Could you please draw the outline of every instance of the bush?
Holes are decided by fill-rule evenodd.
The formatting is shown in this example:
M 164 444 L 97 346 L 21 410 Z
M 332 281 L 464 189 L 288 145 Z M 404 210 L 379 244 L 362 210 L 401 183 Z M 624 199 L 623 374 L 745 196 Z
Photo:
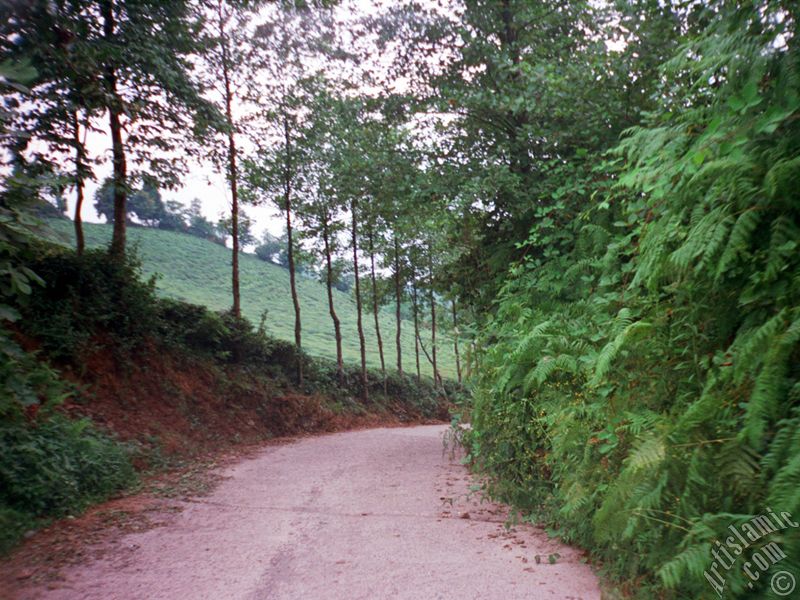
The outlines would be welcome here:
M 70 356 L 88 340 L 92 331 L 108 314 L 112 302 L 140 300 L 148 295 L 148 287 L 142 284 L 108 292 L 105 277 L 114 285 L 121 277 L 134 282 L 136 270 L 132 264 L 119 269 L 103 269 L 104 260 L 97 254 L 81 260 L 65 252 L 54 253 L 32 243 L 25 232 L 25 222 L 3 213 L 0 217 L 0 269 L 6 277 L 0 277 L 0 553 L 8 550 L 26 530 L 36 525 L 40 518 L 77 509 L 124 486 L 134 478 L 133 468 L 124 448 L 93 428 L 87 420 L 73 421 L 52 411 L 71 393 L 70 386 L 61 380 L 59 373 L 33 353 L 25 352 L 17 338 L 19 328 L 40 334 L 39 339 L 51 354 Z M 123 305 L 111 312 L 115 325 L 121 316 L 137 318 L 137 309 L 130 311 Z M 36 287 L 43 282 L 36 271 L 50 276 L 46 287 Z M 131 334 L 124 320 L 120 338 Z
M 40 422 L 32 423 L 18 422 L 0 424 L 0 503 L 7 507 L 37 516 L 58 515 L 85 507 L 91 501 L 103 498 L 127 485 L 136 477 L 126 448 L 99 431 L 87 419 L 75 420 L 56 414 Z
M 58 372 L 45 363 L 40 361 L 32 354 L 25 352 L 11 336 L 9 331 L 0 326 L 0 419 L 20 419 L 25 408 L 40 404 L 43 399 L 49 404 L 58 403 L 66 395 L 65 386 L 59 378 Z
M 60 516 L 72 511 L 82 510 L 91 503 L 104 499 L 114 492 L 126 487 L 136 480 L 128 449 L 96 429 L 87 419 L 72 420 L 58 413 L 34 422 L 23 420 L 9 420 L 0 424 L 0 531 L 0 551 L 8 549 L 26 529 L 36 524 L 38 518 L 53 516 Z
M 140 278 L 140 266 L 135 257 L 130 256 L 122 260 L 111 258 L 106 251 L 92 250 L 79 257 L 74 252 L 43 245 L 30 266 L 47 284 L 34 290 L 22 312 L 26 331 L 38 340 L 51 358 L 73 361 L 89 348 L 93 337 L 104 334 L 110 337 L 115 348 L 122 350 L 133 349 L 156 330 L 155 293 L 155 281 L 142 282 Z
M 202 306 L 194 305 L 171 299 L 161 299 L 158 303 L 158 333 L 163 342 L 179 344 L 189 351 L 211 357 L 226 363 L 237 363 L 279 368 L 287 373 L 292 372 L 296 365 L 297 353 L 292 343 L 270 337 L 254 329 L 251 323 L 246 319 L 236 317 L 229 312 L 214 312 Z M 301 358 L 308 364 L 310 360 L 304 353 Z
M 223 340 L 228 333 L 220 315 L 212 312 L 204 307 L 170 299 L 160 299 L 158 305 L 158 334 L 166 342 L 183 346 L 192 349 L 202 349 L 210 355 L 216 355 L 222 350 Z
M 371 368 L 367 373 L 368 379 L 370 403 L 374 406 L 387 408 L 390 402 L 396 406 L 401 403 L 426 418 L 447 418 L 447 400 L 454 397 L 456 393 L 456 384 L 447 381 L 444 390 L 437 389 L 431 377 L 425 377 L 418 381 L 415 376 L 407 374 L 401 375 L 393 371 L 387 371 L 387 385 L 385 391 L 382 372 Z M 352 365 L 344 365 L 344 386 L 340 385 L 335 361 L 317 358 L 308 359 L 309 365 L 306 371 L 306 391 L 310 393 L 319 393 L 330 397 L 339 402 L 352 402 L 361 396 L 361 373 L 359 367 Z
M 18 540 L 22 538 L 26 530 L 35 525 L 31 515 L 0 505 L 0 556 L 11 549 Z

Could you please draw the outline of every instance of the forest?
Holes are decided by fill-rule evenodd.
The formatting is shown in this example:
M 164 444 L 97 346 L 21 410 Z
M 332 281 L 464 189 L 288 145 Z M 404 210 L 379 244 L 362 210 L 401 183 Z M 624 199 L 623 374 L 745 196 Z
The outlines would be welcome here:
M 59 373 L 83 363 L 90 339 L 120 347 L 119 362 L 158 339 L 240 369 L 280 362 L 280 378 L 295 389 L 346 390 L 338 402 L 407 397 L 432 415 L 446 401 L 470 466 L 490 496 L 513 505 L 518 520 L 544 525 L 549 534 L 583 549 L 618 598 L 775 598 L 788 595 L 739 565 L 726 571 L 723 550 L 753 556 L 778 547 L 782 572 L 800 575 L 800 472 L 800 6 L 795 0 L 565 0 L 403 0 L 398 2 L 221 0 L 1 0 L 0 5 L 0 138 L 4 147 L 0 193 L 0 397 L 0 523 L 57 515 L 70 503 L 48 501 L 43 475 L 29 476 L 17 459 L 42 430 L 96 453 L 97 474 L 75 484 L 86 504 L 128 484 L 126 449 L 97 428 L 80 429 L 58 408 L 77 392 Z M 152 296 L 127 230 L 144 225 L 210 238 L 228 249 L 230 310 L 220 314 Z M 292 340 L 275 341 L 242 316 L 239 261 L 245 246 L 288 268 Z M 304 352 L 300 276 L 318 278 L 325 285 L 333 361 L 323 363 Z M 217 225 L 205 218 L 200 207 L 160 199 L 198 169 L 211 169 L 225 179 L 227 213 Z M 335 289 L 350 294 L 357 308 L 358 361 L 344 360 Z M 107 249 L 88 248 L 83 230 L 87 184 L 98 187 L 94 205 L 113 230 Z M 66 250 L 43 241 L 41 206 L 71 218 L 76 247 Z M 740 546 L 728 536 L 766 513 L 790 522 Z M 268 205 L 285 237 L 258 236 L 247 211 Z M 400 341 L 413 328 L 414 353 Z M 389 310 L 395 317 L 389 329 L 378 313 Z M 368 355 L 376 350 L 378 368 L 368 368 Z M 365 331 L 378 342 L 367 349 Z

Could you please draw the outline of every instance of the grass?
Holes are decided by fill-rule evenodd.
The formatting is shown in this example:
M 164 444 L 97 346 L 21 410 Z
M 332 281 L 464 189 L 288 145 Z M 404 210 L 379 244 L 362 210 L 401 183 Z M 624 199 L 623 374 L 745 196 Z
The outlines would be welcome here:
M 128 230 L 128 244 L 138 252 L 145 276 L 158 275 L 157 286 L 159 294 L 187 302 L 206 306 L 213 310 L 227 310 L 231 305 L 230 249 L 187 234 L 131 226 Z M 294 312 L 291 299 L 288 270 L 265 262 L 250 254 L 242 254 L 240 258 L 240 288 L 243 315 L 257 325 L 267 309 L 266 329 L 269 334 L 290 341 L 294 341 Z M 298 286 L 301 309 L 303 349 L 311 355 L 335 359 L 335 342 L 333 326 L 328 310 L 326 287 L 321 283 L 300 276 Z M 351 295 L 334 289 L 334 303 L 341 322 L 344 360 L 355 365 L 360 361 L 355 300 Z M 394 312 L 385 308 L 381 313 L 380 320 L 387 369 L 393 369 L 396 363 Z M 441 375 L 455 379 L 455 362 L 451 338 L 441 335 L 437 350 Z M 415 371 L 413 323 L 403 320 L 402 325 L 403 370 L 410 373 Z M 87 247 L 100 247 L 110 244 L 112 229 L 108 224 L 83 224 Z M 367 349 L 367 362 L 370 367 L 380 367 L 377 344 L 371 311 L 363 314 Z M 47 222 L 51 231 L 47 236 L 66 245 L 73 245 L 74 233 L 72 221 L 54 219 Z M 432 368 L 421 352 L 421 367 L 423 374 L 432 375 Z M 429 328 L 420 332 L 430 352 Z

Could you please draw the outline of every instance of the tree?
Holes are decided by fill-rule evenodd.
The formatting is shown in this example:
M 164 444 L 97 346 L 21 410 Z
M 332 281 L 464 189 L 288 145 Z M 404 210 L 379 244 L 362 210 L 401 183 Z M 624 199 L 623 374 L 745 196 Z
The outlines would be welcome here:
M 342 345 L 341 323 L 335 308 L 333 290 L 342 277 L 342 261 L 334 258 L 339 249 L 339 238 L 346 224 L 338 217 L 343 208 L 337 193 L 337 184 L 334 168 L 338 146 L 340 121 L 335 112 L 340 105 L 335 91 L 329 88 L 329 83 L 320 78 L 314 97 L 311 115 L 312 122 L 309 131 L 309 191 L 303 216 L 306 237 L 312 240 L 321 240 L 322 244 L 314 245 L 322 255 L 324 266 L 323 280 L 326 286 L 329 311 L 333 325 L 336 348 L 337 375 L 340 385 L 344 385 L 344 367 Z
M 133 191 L 129 198 L 128 207 L 128 212 L 134 215 L 144 224 L 151 227 L 157 227 L 159 223 L 165 216 L 165 206 L 159 190 L 151 181 L 145 181 L 140 189 Z
M 189 1 L 180 0 L 166 4 L 155 0 L 98 0 L 98 12 L 89 14 L 99 18 L 98 45 L 104 96 L 112 142 L 115 217 L 111 253 L 122 257 L 125 251 L 125 206 L 130 185 L 128 172 L 129 154 L 134 166 L 141 165 L 150 177 L 168 187 L 176 183 L 185 163 L 185 157 L 194 153 L 191 143 L 197 136 L 207 133 L 209 125 L 220 126 L 220 115 L 211 104 L 201 98 L 187 57 L 201 50 L 200 22 Z M 168 158 L 169 152 L 180 146 L 182 153 Z M 130 133 L 123 139 L 123 127 Z
M 394 42 L 409 50 L 398 55 L 392 73 L 409 79 L 418 109 L 439 132 L 428 141 L 429 162 L 439 166 L 438 185 L 449 197 L 453 217 L 443 233 L 461 249 L 445 276 L 454 280 L 476 280 L 461 301 L 480 305 L 481 312 L 489 312 L 507 266 L 523 254 L 517 244 L 535 223 L 550 217 L 556 230 L 580 209 L 578 194 L 567 198 L 559 188 L 563 178 L 547 176 L 552 170 L 571 171 L 573 179 L 591 179 L 591 165 L 583 159 L 595 150 L 606 149 L 653 104 L 646 83 L 657 77 L 655 66 L 674 47 L 680 30 L 672 8 L 643 1 L 613 5 L 571 2 L 512 0 L 468 0 L 459 9 L 456 2 L 444 2 L 448 10 L 420 11 L 400 5 L 374 22 L 387 51 Z M 606 41 L 624 39 L 626 44 L 621 51 L 608 51 Z M 443 58 L 433 68 L 426 57 L 437 51 Z M 571 243 L 565 233 L 558 243 Z
M 383 342 L 381 333 L 379 315 L 380 300 L 378 292 L 378 285 L 375 266 L 375 256 L 376 248 L 375 243 L 376 231 L 376 225 L 373 221 L 367 227 L 367 249 L 369 254 L 370 264 L 371 292 L 371 300 L 374 322 L 376 337 L 378 348 L 385 393 L 388 393 L 388 387 L 384 355 Z
M 301 209 L 302 196 L 308 185 L 307 169 L 310 162 L 308 136 L 311 127 L 306 107 L 313 101 L 316 81 L 308 66 L 324 46 L 323 42 L 330 34 L 324 13 L 303 5 L 272 10 L 264 21 L 260 22 L 254 33 L 252 64 L 257 75 L 253 80 L 249 94 L 259 118 L 260 127 L 254 133 L 255 154 L 246 164 L 252 197 L 277 204 L 285 217 L 291 294 L 295 315 L 294 337 L 299 358 L 302 347 L 301 309 L 296 284 L 295 246 L 293 217 L 296 209 Z M 297 379 L 300 384 L 303 380 L 303 360 L 297 359 Z
M 367 182 L 370 171 L 370 137 L 367 124 L 369 116 L 365 102 L 361 99 L 341 96 L 332 104 L 328 112 L 335 121 L 335 152 L 331 152 L 331 160 L 328 168 L 331 181 L 335 181 L 338 200 L 343 209 L 349 212 L 349 228 L 350 253 L 352 257 L 353 291 L 356 303 L 357 325 L 361 363 L 361 373 L 362 397 L 366 400 L 369 395 L 366 359 L 366 346 L 363 319 L 363 302 L 359 256 L 361 249 L 362 222 L 368 214 L 362 206 L 362 200 L 369 200 L 369 186 Z
M 106 178 L 101 185 L 96 191 L 94 197 L 94 207 L 98 215 L 104 217 L 108 223 L 114 223 L 114 186 L 112 178 Z
M 448 257 L 455 251 L 449 247 L 450 240 L 445 235 L 451 219 L 443 189 L 438 179 L 439 173 L 437 169 L 430 168 L 418 173 L 409 203 L 414 216 L 413 247 L 409 253 L 414 293 L 414 311 L 416 315 L 421 304 L 418 292 L 426 292 L 430 319 L 431 334 L 430 353 L 419 335 L 419 326 L 415 325 L 417 340 L 420 348 L 432 367 L 434 381 L 438 386 L 441 382 L 437 345 L 437 311 L 438 295 L 441 290 L 442 270 L 449 264 Z
M 132 222 L 132 217 L 136 217 L 142 224 L 152 227 L 158 227 L 160 222 L 166 217 L 166 209 L 160 191 L 149 181 L 143 184 L 140 189 L 131 189 L 128 194 L 125 219 L 128 223 Z M 115 223 L 114 183 L 113 178 L 109 177 L 105 179 L 100 187 L 95 191 L 94 206 L 97 213 L 105 218 L 108 223 Z
M 462 382 L 462 374 L 459 347 L 459 335 L 460 335 L 458 323 L 457 308 L 457 300 L 454 296 L 450 301 L 452 314 L 452 330 L 455 358 L 456 362 L 457 380 L 460 385 Z
M 244 88 L 248 75 L 247 65 L 250 48 L 247 32 L 251 11 L 263 3 L 257 1 L 215 0 L 204 0 L 202 4 L 209 15 L 206 22 L 206 32 L 209 42 L 203 55 L 204 66 L 208 73 L 208 88 L 214 90 L 224 118 L 224 127 L 219 130 L 225 139 L 225 151 L 221 152 L 217 146 L 212 147 L 211 156 L 217 167 L 224 171 L 230 188 L 231 200 L 230 230 L 232 243 L 231 272 L 232 294 L 232 312 L 237 317 L 241 317 L 241 306 L 239 272 L 239 256 L 240 246 L 245 245 L 239 237 L 240 201 L 239 194 L 240 178 L 239 153 L 236 136 L 242 132 L 242 121 L 234 116 L 234 109 L 238 108 L 242 99 L 240 91 Z
M 364 400 L 367 400 L 369 395 L 368 388 L 368 380 L 366 366 L 366 349 L 362 313 L 363 313 L 358 256 L 359 251 L 358 238 L 359 233 L 358 226 L 358 215 L 359 205 L 356 197 L 352 197 L 350 203 L 350 237 L 353 260 L 354 286 L 354 294 L 356 302 L 357 312 L 357 324 L 361 361 L 361 373 L 362 393 Z
M 304 134 L 300 129 L 301 125 L 297 115 L 293 111 L 300 108 L 301 104 L 297 96 L 286 95 L 282 98 L 280 124 L 283 133 L 280 142 L 269 148 L 263 147 L 259 148 L 257 158 L 247 160 L 245 166 L 252 197 L 276 203 L 284 214 L 286 233 L 286 253 L 290 279 L 290 288 L 295 315 L 295 345 L 298 351 L 302 349 L 301 324 L 301 311 L 296 281 L 295 248 L 293 216 L 296 205 L 296 196 L 304 184 L 302 171 L 304 167 L 304 143 L 301 138 Z M 303 381 L 302 361 L 298 359 L 297 370 L 298 383 Z
M 210 221 L 202 214 L 200 199 L 193 199 L 186 214 L 188 222 L 187 227 L 187 233 L 225 246 L 225 237 L 220 237 L 219 233 L 219 229 L 216 224 Z
M 387 243 L 384 249 L 384 267 L 391 270 L 394 289 L 396 331 L 395 337 L 398 374 L 403 375 L 402 348 L 402 306 L 409 268 L 406 246 L 413 240 L 418 228 L 415 212 L 413 208 L 413 200 L 419 178 L 419 153 L 414 149 L 412 141 L 398 124 L 394 124 L 390 133 L 391 137 L 390 144 L 385 160 L 385 166 L 379 189 L 381 203 L 386 221 Z
M 32 155 L 33 163 L 40 168 L 46 164 L 60 189 L 72 184 L 76 194 L 74 218 L 77 251 L 80 255 L 85 247 L 81 217 L 85 180 L 93 177 L 92 168 L 93 161 L 87 156 L 85 134 L 99 103 L 99 86 L 89 78 L 85 67 L 91 60 L 90 48 L 82 34 L 85 30 L 81 14 L 87 3 L 75 0 L 66 3 L 26 2 L 7 2 L 8 16 L 0 25 L 0 56 L 5 64 L 24 63 L 31 79 L 24 78 L 29 87 L 24 90 L 25 111 L 14 111 L 13 127 L 26 131 L 24 135 L 16 135 L 3 139 L 6 146 L 15 155 L 18 164 L 25 164 L 24 154 Z M 18 105 L 22 98 L 19 87 L 13 90 L 14 99 L 3 93 L 13 105 Z M 30 144 L 35 139 L 40 144 Z
M 181 202 L 173 200 L 167 200 L 164 205 L 164 213 L 158 224 L 159 229 L 174 231 L 186 232 L 188 228 L 187 221 L 187 209 Z
M 379 316 L 379 310 L 387 301 L 392 289 L 395 302 L 395 337 L 398 374 L 402 374 L 402 324 L 401 313 L 403 278 L 401 262 L 401 244 L 399 237 L 404 235 L 404 226 L 413 235 L 417 227 L 416 223 L 412 223 L 408 207 L 413 194 L 413 186 L 416 176 L 415 154 L 408 138 L 397 119 L 387 116 L 386 108 L 392 104 L 383 98 L 378 107 L 383 110 L 379 119 L 374 117 L 364 125 L 367 138 L 366 148 L 368 155 L 365 162 L 368 168 L 364 175 L 366 196 L 369 200 L 369 208 L 365 213 L 365 225 L 370 266 L 372 308 L 385 391 L 387 387 L 386 369 Z M 382 267 L 392 272 L 391 279 L 384 285 L 379 280 L 376 270 L 376 258 L 382 257 Z
M 437 331 L 436 310 L 436 299 L 434 289 L 435 282 L 434 277 L 433 248 L 432 244 L 429 240 L 426 250 L 428 261 L 428 282 L 429 301 L 431 313 L 431 350 L 432 356 L 431 360 L 433 371 L 434 382 L 438 383 L 440 379 L 439 375 L 437 359 L 437 350 L 436 335 Z
M 177 183 L 187 160 L 197 149 L 193 142 L 207 131 L 210 125 L 220 125 L 220 116 L 199 94 L 188 57 L 200 51 L 199 18 L 189 0 L 165 3 L 155 0 L 76 0 L 54 3 L 37 0 L 33 5 L 15 4 L 14 18 L 5 21 L 3 52 L 13 52 L 16 48 L 36 49 L 37 63 L 51 65 L 32 89 L 38 102 L 27 117 L 32 138 L 57 151 L 67 147 L 75 150 L 75 167 L 73 171 L 78 192 L 82 195 L 82 182 L 89 173 L 85 148 L 80 132 L 88 127 L 92 117 L 103 113 L 107 115 L 112 147 L 114 227 L 110 252 L 117 256 L 124 256 L 127 198 L 132 182 L 145 176 L 162 186 L 169 187 Z M 51 133 L 57 128 L 69 132 L 67 136 Z
M 382 124 L 371 119 L 366 115 L 362 115 L 360 150 L 365 154 L 360 158 L 363 201 L 360 218 L 366 241 L 365 247 L 369 263 L 370 289 L 370 301 L 385 393 L 387 389 L 387 381 L 383 342 L 380 325 L 379 313 L 380 301 L 378 290 L 378 280 L 376 272 L 376 255 L 381 244 L 380 235 L 385 224 L 379 189 L 383 182 L 383 168 L 384 164 L 381 129 Z
M 320 249 L 324 264 L 324 274 L 322 278 L 326 286 L 329 312 L 333 324 L 336 349 L 337 377 L 340 385 L 344 385 L 344 367 L 342 345 L 341 323 L 335 308 L 333 290 L 341 276 L 341 264 L 335 264 L 333 258 L 339 247 L 338 236 L 344 229 L 344 225 L 335 215 L 336 207 L 334 199 L 328 195 L 329 190 L 323 181 L 318 183 L 317 195 L 308 205 L 304 217 L 306 225 L 306 235 L 322 241 Z
M 237 227 L 234 231 L 233 218 L 221 218 L 217 225 L 218 234 L 222 239 L 237 238 L 239 251 L 240 253 L 244 247 L 257 245 L 258 241 L 252 231 L 253 223 L 252 219 L 242 211 L 238 211 Z
M 418 382 L 421 381 L 420 356 L 419 352 L 420 348 L 419 306 L 418 291 L 416 278 L 414 273 L 412 271 L 412 293 L 413 313 L 414 331 L 415 353 L 415 359 L 416 373 Z
M 265 231 L 260 244 L 256 246 L 255 251 L 256 255 L 263 261 L 279 265 L 288 269 L 288 260 L 286 251 L 287 247 L 285 234 L 277 238 L 267 231 Z
M 345 293 L 350 293 L 353 288 L 354 282 L 351 269 L 352 265 L 348 260 L 340 256 L 334 256 L 332 259 L 332 275 L 334 288 Z

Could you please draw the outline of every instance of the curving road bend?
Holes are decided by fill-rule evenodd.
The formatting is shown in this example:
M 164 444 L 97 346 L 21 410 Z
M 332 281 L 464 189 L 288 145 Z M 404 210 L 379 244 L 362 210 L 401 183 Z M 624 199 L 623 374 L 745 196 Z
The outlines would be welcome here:
M 547 538 L 542 530 L 528 526 L 505 529 L 505 509 L 470 492 L 471 481 L 465 469 L 442 450 L 445 425 L 355 431 L 305 439 L 286 445 L 270 447 L 226 470 L 224 480 L 212 495 L 186 503 L 184 511 L 166 526 L 125 536 L 115 551 L 101 559 L 66 571 L 57 588 L 34 590 L 33 597 L 50 600 L 73 599 L 89 600 L 134 599 L 194 600 L 439 599 L 600 599 L 598 580 L 577 551 Z

